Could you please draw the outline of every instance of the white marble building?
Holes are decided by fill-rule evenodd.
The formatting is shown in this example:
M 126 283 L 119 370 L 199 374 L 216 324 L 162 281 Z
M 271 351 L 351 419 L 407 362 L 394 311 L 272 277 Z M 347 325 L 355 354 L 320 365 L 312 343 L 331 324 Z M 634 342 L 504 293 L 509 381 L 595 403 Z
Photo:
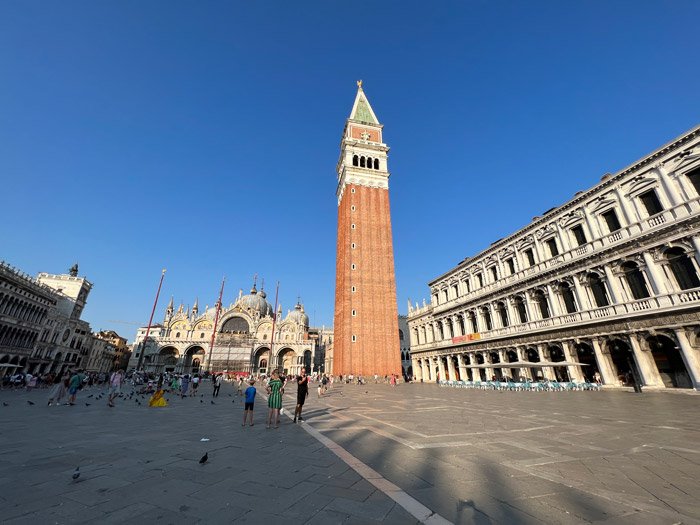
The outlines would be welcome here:
M 315 362 L 316 340 L 309 337 L 309 319 L 300 301 L 284 317 L 279 306 L 274 326 L 275 335 L 273 341 L 273 308 L 267 300 L 264 290 L 258 291 L 254 283 L 249 295 L 243 295 L 241 290 L 236 301 L 227 307 L 222 306 L 212 349 L 212 338 L 216 313 L 216 307 L 207 307 L 200 314 L 197 300 L 191 310 L 181 305 L 175 312 L 173 301 L 167 307 L 162 324 L 152 326 L 145 351 L 142 368 L 149 372 L 202 373 L 206 371 L 234 373 L 266 373 L 276 367 L 288 374 L 297 374 L 303 365 L 310 371 Z M 137 332 L 129 367 L 136 368 L 144 344 L 146 327 L 140 327 Z
M 409 308 L 411 354 L 415 378 L 425 381 L 440 379 L 544 378 L 581 381 L 599 376 L 605 386 L 614 387 L 636 381 L 647 388 L 700 388 L 700 126 L 692 130 L 617 173 L 605 175 L 595 187 L 576 194 L 570 201 L 533 219 L 531 223 L 461 263 L 430 282 L 431 300 Z

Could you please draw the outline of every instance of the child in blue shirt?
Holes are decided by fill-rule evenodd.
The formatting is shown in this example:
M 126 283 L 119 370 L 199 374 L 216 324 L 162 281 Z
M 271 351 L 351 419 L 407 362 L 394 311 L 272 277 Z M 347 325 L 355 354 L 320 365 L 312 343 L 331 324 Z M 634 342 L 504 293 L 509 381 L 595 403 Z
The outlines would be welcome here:
M 242 426 L 245 427 L 246 423 L 246 419 L 248 418 L 250 427 L 254 426 L 253 419 L 254 401 L 256 394 L 256 389 L 253 385 L 255 384 L 255 379 L 250 379 L 249 383 L 250 385 L 245 391 L 245 404 L 244 411 L 243 422 Z

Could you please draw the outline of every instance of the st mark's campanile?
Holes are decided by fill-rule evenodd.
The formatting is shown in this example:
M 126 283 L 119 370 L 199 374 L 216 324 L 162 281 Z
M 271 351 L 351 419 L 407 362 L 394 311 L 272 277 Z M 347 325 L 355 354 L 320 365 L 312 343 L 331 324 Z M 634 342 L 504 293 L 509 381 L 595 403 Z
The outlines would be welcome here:
M 355 101 L 344 129 L 339 160 L 337 165 L 338 179 L 337 191 L 338 217 L 334 336 L 333 375 L 371 375 L 401 374 L 401 365 L 392 236 L 388 186 L 389 175 L 387 161 L 389 148 L 383 141 L 383 128 L 372 109 L 359 81 Z

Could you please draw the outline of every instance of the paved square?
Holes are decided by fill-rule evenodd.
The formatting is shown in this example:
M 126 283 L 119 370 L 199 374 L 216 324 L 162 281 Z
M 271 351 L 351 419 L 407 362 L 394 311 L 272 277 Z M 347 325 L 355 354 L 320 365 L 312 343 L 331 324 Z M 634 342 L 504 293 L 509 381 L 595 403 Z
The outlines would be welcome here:
M 292 521 L 299 523 L 415 523 L 419 521 L 395 500 L 411 506 L 411 497 L 429 509 L 454 523 L 700 523 L 700 396 L 668 393 L 590 392 L 506 392 L 459 390 L 429 384 L 336 386 L 320 400 L 313 389 L 305 408 L 307 423 L 297 426 L 284 416 L 280 430 L 264 429 L 265 399 L 257 400 L 256 427 L 241 429 L 242 404 L 227 384 L 213 406 L 208 383 L 203 386 L 204 397 L 181 400 L 170 395 L 170 407 L 158 409 L 119 399 L 116 409 L 108 409 L 104 398 L 96 401 L 97 389 L 81 391 L 78 406 L 46 407 L 46 392 L 0 392 L 3 425 L 0 431 L 0 499 L 3 523 L 210 523 Z M 334 453 L 303 429 L 316 430 L 344 449 Z M 292 387 L 285 396 L 284 407 L 292 411 L 295 394 Z M 202 467 L 197 460 L 208 450 L 210 461 Z M 82 475 L 76 483 L 70 478 L 78 464 Z M 397 498 L 397 487 L 409 495 Z
M 509 392 L 456 389 L 428 384 L 412 384 L 392 388 L 384 385 L 346 386 L 334 389 L 319 408 L 309 412 L 310 424 L 432 510 L 454 523 L 700 523 L 700 396 L 691 394 L 611 392 Z

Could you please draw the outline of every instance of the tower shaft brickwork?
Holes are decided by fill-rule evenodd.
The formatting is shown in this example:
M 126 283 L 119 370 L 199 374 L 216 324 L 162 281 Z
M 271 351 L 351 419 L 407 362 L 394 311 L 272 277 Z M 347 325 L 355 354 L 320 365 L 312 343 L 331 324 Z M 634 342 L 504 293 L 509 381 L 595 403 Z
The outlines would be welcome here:
M 391 221 L 388 189 L 387 146 L 382 141 L 382 129 L 360 85 L 353 108 L 345 127 L 338 167 L 338 218 L 333 373 L 345 375 L 401 374 L 401 366 Z

